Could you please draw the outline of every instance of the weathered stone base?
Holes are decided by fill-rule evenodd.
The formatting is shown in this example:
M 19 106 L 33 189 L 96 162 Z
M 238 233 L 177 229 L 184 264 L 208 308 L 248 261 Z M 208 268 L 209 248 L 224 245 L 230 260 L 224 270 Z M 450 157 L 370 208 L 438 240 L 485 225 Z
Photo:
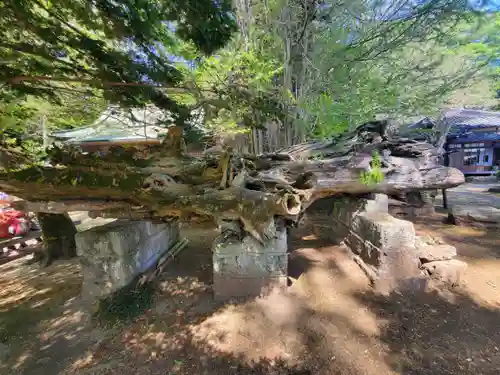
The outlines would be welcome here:
M 333 232 L 333 239 L 337 242 L 342 242 L 351 232 L 351 228 L 356 221 L 359 215 L 372 213 L 375 214 L 388 214 L 388 203 L 389 201 L 387 195 L 379 194 L 374 194 L 366 197 L 367 198 L 347 197 L 343 197 L 334 201 L 331 213 L 331 215 L 334 221 L 332 228 Z
M 456 286 L 460 284 L 463 276 L 466 270 L 468 265 L 464 262 L 456 259 L 447 260 L 435 261 L 429 262 L 422 265 L 423 270 L 432 278 L 436 280 L 440 281 L 451 286 Z
M 213 244 L 213 290 L 215 299 L 222 300 L 239 297 L 254 297 L 266 292 L 269 288 L 286 287 L 288 262 L 286 228 L 276 228 L 276 236 L 268 241 L 263 245 L 251 236 L 247 236 L 240 240 L 237 236 L 227 237 L 227 233 L 223 233 Z
M 419 261 L 414 244 L 415 240 L 415 231 L 412 223 L 395 218 L 387 214 L 366 213 L 359 215 L 353 223 L 351 232 L 346 238 L 344 243 L 368 266 L 372 268 L 376 277 L 373 281 L 375 287 L 380 290 L 389 291 L 396 288 L 404 279 L 418 277 L 421 273 L 419 269 Z
M 425 275 L 435 280 L 451 286 L 459 285 L 467 268 L 467 263 L 453 258 L 457 256 L 456 247 L 445 244 L 442 240 L 433 238 L 429 236 L 417 237 L 415 243 L 423 272 Z
M 109 296 L 115 292 L 128 285 L 138 276 L 155 264 L 158 260 L 179 238 L 178 222 L 156 224 L 146 221 L 116 221 L 106 225 L 79 232 L 76 236 L 77 253 L 80 258 L 83 274 L 82 295 L 83 301 L 93 304 Z
M 388 199 L 382 195 L 375 195 L 367 198 L 343 198 L 335 202 L 333 210 L 334 232 L 339 240 L 342 239 L 344 244 L 353 252 L 355 261 L 360 265 L 377 289 L 382 292 L 389 292 L 393 290 L 420 290 L 425 287 L 425 281 L 427 277 L 443 280 L 454 285 L 459 282 L 461 275 L 466 268 L 466 264 L 457 260 L 451 260 L 456 254 L 456 248 L 442 243 L 436 243 L 416 236 L 413 223 L 393 217 L 388 212 Z
M 411 222 L 395 218 L 388 214 L 364 213 L 359 215 L 352 224 L 350 233 L 345 239 L 345 244 L 367 264 L 380 269 L 385 268 L 387 262 L 396 252 L 409 251 L 414 259 L 418 259 L 415 253 L 414 245 L 415 239 L 415 233 L 413 225 Z

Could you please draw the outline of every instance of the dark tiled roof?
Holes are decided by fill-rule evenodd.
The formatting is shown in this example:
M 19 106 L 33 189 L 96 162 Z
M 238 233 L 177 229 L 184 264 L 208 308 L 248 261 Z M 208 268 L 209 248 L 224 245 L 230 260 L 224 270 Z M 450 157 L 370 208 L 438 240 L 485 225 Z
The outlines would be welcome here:
M 494 132 L 467 132 L 469 133 L 455 134 L 450 134 L 448 137 L 448 143 L 460 143 L 492 141 L 500 141 L 500 133 Z
M 408 129 L 432 129 L 434 125 L 434 122 L 430 119 L 427 117 L 425 117 L 423 118 L 417 122 L 408 126 L 407 125 Z
M 500 127 L 500 112 L 499 112 L 465 109 L 460 109 L 456 110 L 450 110 L 444 114 L 444 121 L 452 127 L 451 132 L 462 131 L 475 128 Z

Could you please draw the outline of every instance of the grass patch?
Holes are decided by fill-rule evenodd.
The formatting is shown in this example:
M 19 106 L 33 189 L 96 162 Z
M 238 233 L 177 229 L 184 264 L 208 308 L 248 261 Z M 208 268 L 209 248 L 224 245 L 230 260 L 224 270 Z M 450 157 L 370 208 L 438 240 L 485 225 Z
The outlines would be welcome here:
M 383 164 L 382 163 L 382 159 L 380 155 L 377 151 L 373 151 L 372 155 L 372 159 L 370 163 L 370 170 L 365 172 L 361 172 L 360 179 L 362 183 L 369 186 L 378 184 L 384 181 L 384 174 L 381 169 Z

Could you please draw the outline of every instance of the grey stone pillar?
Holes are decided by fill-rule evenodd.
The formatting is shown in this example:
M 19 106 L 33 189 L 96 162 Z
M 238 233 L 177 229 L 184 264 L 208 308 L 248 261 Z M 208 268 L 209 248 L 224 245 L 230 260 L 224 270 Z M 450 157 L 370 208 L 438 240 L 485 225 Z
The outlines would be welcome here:
M 419 268 L 419 257 L 415 245 L 416 237 L 414 227 L 411 222 L 395 218 L 388 213 L 388 196 L 380 194 L 376 194 L 365 198 L 350 197 L 341 199 L 335 203 L 333 208 L 334 230 L 337 236 L 353 253 L 375 284 L 382 285 L 386 290 L 394 289 L 403 280 L 421 275 Z
M 147 221 L 117 221 L 80 232 L 75 236 L 77 251 L 82 268 L 83 279 L 82 290 L 82 299 L 92 306 L 122 288 L 130 284 L 139 275 L 155 264 L 159 259 L 179 238 L 179 227 L 177 221 L 157 224 Z
M 276 225 L 273 221 L 269 232 L 274 234 L 261 243 L 251 236 L 243 233 L 243 239 L 239 230 L 233 231 L 223 228 L 221 236 L 215 240 L 212 248 L 213 252 L 213 283 L 214 299 L 223 300 L 238 297 L 251 297 L 258 296 L 270 288 L 287 286 L 287 268 L 288 264 L 287 243 L 287 232 L 284 226 Z
M 358 215 L 352 224 L 352 230 L 345 240 L 345 244 L 357 255 L 362 259 L 365 264 L 372 268 L 379 279 L 392 280 L 398 280 L 407 277 L 413 277 L 420 274 L 419 267 L 419 258 L 415 246 L 415 240 L 416 238 L 413 223 L 396 218 L 388 214 L 380 214 L 371 212 Z
M 344 196 L 334 201 L 331 213 L 333 221 L 332 225 L 333 239 L 337 242 L 342 242 L 349 234 L 353 224 L 357 217 L 362 214 L 372 213 L 383 214 L 388 214 L 389 206 L 389 200 L 387 195 L 383 194 L 371 194 L 363 197 Z

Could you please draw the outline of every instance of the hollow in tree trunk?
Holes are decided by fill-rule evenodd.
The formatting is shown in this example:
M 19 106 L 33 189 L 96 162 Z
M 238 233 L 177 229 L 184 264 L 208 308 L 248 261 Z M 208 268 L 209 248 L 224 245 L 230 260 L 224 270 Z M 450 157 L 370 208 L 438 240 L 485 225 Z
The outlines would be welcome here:
M 75 235 L 77 232 L 75 225 L 67 213 L 62 214 L 38 213 L 38 218 L 40 226 L 42 230 L 44 243 L 44 249 L 42 262 L 46 266 L 50 264 L 57 259 L 68 259 L 76 256 L 76 250 Z
M 418 204 L 433 203 L 432 195 L 424 191 L 455 187 L 464 183 L 464 175 L 459 170 L 439 164 L 442 151 L 433 144 L 399 136 L 389 121 L 372 121 L 327 142 L 313 141 L 279 150 L 272 154 L 252 155 L 234 154 L 228 148 L 222 153 L 206 153 L 200 156 L 185 155 L 179 129 L 161 144 L 142 149 L 115 147 L 103 155 L 92 153 L 82 153 L 69 145 L 49 150 L 50 164 L 43 167 L 30 165 L 0 172 L 0 191 L 26 200 L 12 203 L 16 209 L 27 212 L 46 212 L 60 218 L 65 218 L 57 214 L 74 211 L 88 211 L 92 217 L 104 217 L 134 220 L 170 220 L 174 218 L 193 219 L 210 217 L 217 220 L 238 221 L 245 232 L 262 242 L 273 235 L 266 224 L 278 216 L 295 224 L 307 208 L 318 199 L 346 194 L 359 196 L 371 193 L 380 193 L 403 198 L 412 194 Z M 57 222 L 42 230 L 46 232 L 57 228 L 56 235 L 44 234 L 48 238 L 63 237 L 64 245 L 58 240 L 48 241 L 49 259 L 74 255 L 73 238 L 74 228 L 67 216 L 61 224 Z M 43 214 L 40 219 L 43 228 L 45 219 L 53 221 Z

